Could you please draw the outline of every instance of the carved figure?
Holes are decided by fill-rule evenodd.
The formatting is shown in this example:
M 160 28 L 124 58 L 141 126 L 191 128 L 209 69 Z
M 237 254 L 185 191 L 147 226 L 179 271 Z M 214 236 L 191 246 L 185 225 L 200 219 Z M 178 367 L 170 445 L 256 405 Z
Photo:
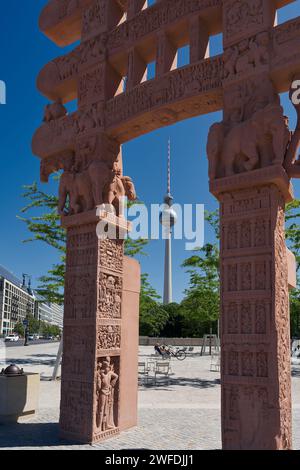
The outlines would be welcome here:
M 129 200 L 136 200 L 136 194 L 134 185 L 130 177 L 127 176 L 123 177 L 121 173 L 118 162 L 115 162 L 113 168 L 113 178 L 111 182 L 104 187 L 104 202 L 114 207 L 117 215 L 123 215 L 123 205 L 122 201 L 125 196 L 127 196 Z
M 252 60 L 251 59 L 251 55 L 249 52 L 249 40 L 245 39 L 238 44 L 238 55 L 235 68 L 236 69 L 236 73 L 243 73 L 253 66 Z
M 114 390 L 119 377 L 114 371 L 114 367 L 109 357 L 107 357 L 103 362 L 98 364 L 97 381 L 97 385 L 98 407 L 96 417 L 96 424 L 98 428 L 102 431 L 104 431 L 115 428 L 114 415 Z
M 225 78 L 232 77 L 236 72 L 236 67 L 235 69 L 237 59 L 239 54 L 238 48 L 235 45 L 235 47 L 225 50 L 223 55 L 224 57 L 224 72 Z
M 261 65 L 267 64 L 269 60 L 269 49 L 268 51 L 269 43 L 269 35 L 266 31 L 262 33 L 258 34 L 255 41 L 254 40 L 250 41 L 249 48 L 252 54 L 252 59 L 255 66 L 256 67 L 257 67 Z
M 276 104 L 270 104 L 263 109 L 255 112 L 251 118 L 246 121 L 237 124 L 226 131 L 226 126 L 222 123 L 213 125 L 210 131 L 208 139 L 207 151 L 209 160 L 209 168 L 210 177 L 214 178 L 222 176 L 230 176 L 243 171 L 249 171 L 258 167 L 262 167 L 277 163 L 282 163 L 286 152 L 290 136 L 284 115 L 282 107 Z
M 54 120 L 58 119 L 67 115 L 67 111 L 63 104 L 62 105 L 62 101 L 58 99 L 57 101 L 51 104 L 46 105 L 44 113 L 44 117 L 43 121 L 46 122 L 50 122 Z
M 74 157 L 65 159 L 64 164 L 64 172 L 60 178 L 59 195 L 59 205 L 58 210 L 60 215 L 72 215 L 84 211 L 92 210 L 94 207 L 94 203 L 88 172 L 84 171 L 80 172 L 74 162 Z M 66 213 L 66 207 L 67 201 L 69 206 Z
M 264 32 L 259 34 L 254 38 L 241 41 L 238 45 L 228 49 L 224 53 L 224 74 L 225 78 L 233 78 L 235 75 L 244 73 L 249 70 L 267 64 L 269 61 L 269 43 L 270 41 L 268 32 Z

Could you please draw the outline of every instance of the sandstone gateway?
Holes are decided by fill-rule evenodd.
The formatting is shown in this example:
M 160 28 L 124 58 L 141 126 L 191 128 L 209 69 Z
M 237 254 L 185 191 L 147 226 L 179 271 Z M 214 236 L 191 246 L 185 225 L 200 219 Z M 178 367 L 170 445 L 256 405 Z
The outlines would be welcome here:
M 300 77 L 300 17 L 277 26 L 277 9 L 291 2 L 284 0 L 161 0 L 148 7 L 146 0 L 50 0 L 40 15 L 40 29 L 60 47 L 81 41 L 72 51 L 55 59 L 44 67 L 38 78 L 38 89 L 52 101 L 46 108 L 44 122 L 33 138 L 33 151 L 41 160 L 41 179 L 46 182 L 50 174 L 58 170 L 64 170 L 60 185 L 60 210 L 63 225 L 67 230 L 67 265 L 65 295 L 64 347 L 60 428 L 63 437 L 84 442 L 97 442 L 135 425 L 137 421 L 137 384 L 139 269 L 137 263 L 124 257 L 123 240 L 100 240 L 96 235 L 96 226 L 100 219 L 122 231 L 131 229 L 121 214 L 95 210 L 103 203 L 117 204 L 121 196 L 135 197 L 133 181 L 122 173 L 121 145 L 147 132 L 195 116 L 223 109 L 223 121 L 212 126 L 209 134 L 207 151 L 210 165 L 210 191 L 220 200 L 221 225 L 222 380 L 222 432 L 224 449 L 291 449 L 291 401 L 289 311 L 289 289 L 293 284 L 293 257 L 286 248 L 284 230 L 284 205 L 293 198 L 290 178 L 300 173 L 297 158 L 300 130 L 300 119 L 294 134 L 290 131 L 279 100 L 279 93 L 289 90 L 293 80 Z M 210 36 L 223 32 L 224 54 L 209 58 L 207 53 Z M 177 69 L 176 59 L 178 48 L 190 45 L 190 64 Z M 78 111 L 68 115 L 64 104 L 78 98 Z M 156 60 L 156 77 L 147 81 L 147 66 Z

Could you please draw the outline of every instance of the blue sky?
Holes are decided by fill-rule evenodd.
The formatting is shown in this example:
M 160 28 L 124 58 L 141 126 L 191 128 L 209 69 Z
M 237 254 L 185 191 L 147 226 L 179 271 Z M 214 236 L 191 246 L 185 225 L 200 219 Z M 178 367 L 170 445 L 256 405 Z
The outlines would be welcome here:
M 39 161 L 31 154 L 31 138 L 36 128 L 40 125 L 46 100 L 37 91 L 35 85 L 36 76 L 44 64 L 64 52 L 53 44 L 38 31 L 38 17 L 42 8 L 47 2 L 43 0 L 12 0 L 8 2 L 0 0 L 0 80 L 5 80 L 7 87 L 7 104 L 0 107 L 0 155 L 1 163 L 0 182 L 1 200 L 0 247 L 0 263 L 19 276 L 24 272 L 32 274 L 34 286 L 38 277 L 44 274 L 51 265 L 57 261 L 56 252 L 40 243 L 26 244 L 21 243 L 28 235 L 25 225 L 17 220 L 16 216 L 24 204 L 22 197 L 22 185 L 39 180 Z M 208 130 L 211 124 L 221 119 L 221 113 L 216 113 L 183 122 L 147 135 L 126 144 L 123 149 L 125 174 L 130 175 L 135 182 L 139 198 L 148 205 L 152 203 L 161 203 L 166 189 L 166 159 L 168 137 L 172 139 L 172 191 L 176 202 L 181 203 L 205 204 L 206 209 L 213 210 L 218 206 L 208 190 L 207 163 L 205 150 Z M 161 295 L 163 286 L 163 266 L 164 246 L 162 241 L 152 241 L 147 248 L 148 256 L 141 259 L 143 271 L 149 273 L 151 282 Z M 173 271 L 174 299 L 178 301 L 187 285 L 188 277 L 180 266 L 182 262 L 189 254 L 184 248 L 184 241 L 173 241 Z M 300 0 L 279 11 L 279 23 L 300 14 Z M 285 95 L 281 99 L 287 113 L 291 118 L 291 126 L 295 125 L 295 114 Z M 221 37 L 216 37 L 211 40 L 211 55 L 221 52 Z M 55 184 L 43 185 L 44 190 L 56 191 Z M 300 198 L 300 185 L 295 181 L 295 195 Z M 206 242 L 212 238 L 211 231 L 206 228 Z

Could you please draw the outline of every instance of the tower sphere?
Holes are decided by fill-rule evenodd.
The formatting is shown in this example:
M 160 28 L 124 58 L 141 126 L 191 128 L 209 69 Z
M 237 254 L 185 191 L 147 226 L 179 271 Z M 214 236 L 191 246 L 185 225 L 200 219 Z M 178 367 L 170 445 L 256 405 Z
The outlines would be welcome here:
M 160 214 L 160 223 L 165 227 L 173 227 L 177 221 L 177 215 L 175 211 L 172 207 L 167 207 L 166 205 L 166 207 Z

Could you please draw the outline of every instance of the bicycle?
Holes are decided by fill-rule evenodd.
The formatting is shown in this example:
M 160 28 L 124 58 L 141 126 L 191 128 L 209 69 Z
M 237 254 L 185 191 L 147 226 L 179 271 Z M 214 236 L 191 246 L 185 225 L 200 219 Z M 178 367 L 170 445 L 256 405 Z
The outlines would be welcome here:
M 167 348 L 165 346 L 165 353 L 170 356 L 173 357 L 175 357 L 177 360 L 182 361 L 186 359 L 186 352 L 182 349 L 178 348 L 174 351 L 175 350 L 171 347 Z

